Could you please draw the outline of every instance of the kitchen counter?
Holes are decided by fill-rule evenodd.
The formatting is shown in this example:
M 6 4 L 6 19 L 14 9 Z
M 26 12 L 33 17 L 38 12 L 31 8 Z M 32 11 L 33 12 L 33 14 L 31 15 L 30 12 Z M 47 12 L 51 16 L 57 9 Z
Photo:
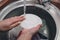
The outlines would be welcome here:
M 52 2 L 51 3 L 53 4 L 60 9 L 60 3 Z
M 8 0 L 5 4 L 0 7 L 0 11 L 1 10 L 6 6 L 15 1 L 18 1 L 16 0 Z

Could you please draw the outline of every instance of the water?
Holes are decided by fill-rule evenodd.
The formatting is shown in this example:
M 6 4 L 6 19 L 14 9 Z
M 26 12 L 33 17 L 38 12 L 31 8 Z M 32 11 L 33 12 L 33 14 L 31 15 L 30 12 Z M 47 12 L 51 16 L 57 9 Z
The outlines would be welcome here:
M 24 0 L 24 17 L 26 13 L 26 0 Z

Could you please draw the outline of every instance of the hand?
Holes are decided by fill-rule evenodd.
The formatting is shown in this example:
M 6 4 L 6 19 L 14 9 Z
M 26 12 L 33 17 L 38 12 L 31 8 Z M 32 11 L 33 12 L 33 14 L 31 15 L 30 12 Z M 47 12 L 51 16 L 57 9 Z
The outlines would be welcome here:
M 32 36 L 40 29 L 41 25 L 37 25 L 36 27 L 28 30 L 27 29 L 23 29 L 20 35 L 17 40 L 31 40 Z
M 20 24 L 19 22 L 23 21 L 24 19 L 24 17 L 22 16 L 18 16 L 10 18 L 0 21 L 0 31 L 5 31 L 13 28 Z

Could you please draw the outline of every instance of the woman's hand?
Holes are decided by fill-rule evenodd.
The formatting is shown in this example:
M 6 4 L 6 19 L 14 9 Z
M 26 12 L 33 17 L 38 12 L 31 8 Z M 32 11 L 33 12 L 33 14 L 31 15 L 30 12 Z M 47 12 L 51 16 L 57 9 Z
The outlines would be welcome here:
M 40 29 L 41 25 L 40 24 L 38 25 L 34 28 L 27 30 L 28 29 L 23 29 L 20 35 L 17 40 L 31 40 L 32 36 Z
M 24 17 L 22 16 L 18 16 L 10 18 L 0 21 L 0 31 L 5 31 L 13 28 L 20 24 L 19 22 L 23 21 L 24 19 Z

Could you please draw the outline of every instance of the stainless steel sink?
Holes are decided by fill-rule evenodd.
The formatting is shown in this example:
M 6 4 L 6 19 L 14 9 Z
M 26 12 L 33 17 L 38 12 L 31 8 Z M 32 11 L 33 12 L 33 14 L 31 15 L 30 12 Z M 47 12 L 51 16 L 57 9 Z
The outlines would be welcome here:
M 40 4 L 39 2 L 34 0 L 35 1 L 30 0 L 26 0 L 26 13 L 29 13 L 34 14 L 40 17 L 41 17 L 42 21 L 43 21 L 43 25 L 41 29 L 33 36 L 32 40 L 60 40 L 59 36 L 60 34 L 60 30 L 59 32 L 60 28 L 59 30 L 60 26 L 60 15 L 57 14 L 60 14 L 60 10 L 52 4 L 50 2 L 46 1 L 44 3 L 44 1 Z M 16 16 L 19 16 L 23 14 L 24 12 L 24 5 L 23 0 L 19 0 L 19 1 L 14 2 L 4 8 L 0 13 L 0 20 L 4 20 L 4 19 Z M 18 27 L 12 29 L 6 32 L 2 32 L 6 35 L 8 36 L 6 38 L 9 40 L 16 40 L 16 38 L 21 30 L 22 29 L 19 25 Z

